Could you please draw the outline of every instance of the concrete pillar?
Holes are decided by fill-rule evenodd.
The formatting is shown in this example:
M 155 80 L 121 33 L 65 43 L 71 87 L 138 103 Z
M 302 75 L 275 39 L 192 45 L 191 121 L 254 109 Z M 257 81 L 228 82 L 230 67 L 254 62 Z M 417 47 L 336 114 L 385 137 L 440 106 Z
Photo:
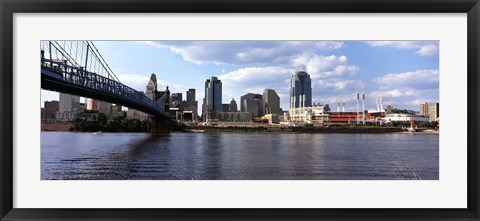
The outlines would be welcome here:
M 152 123 L 151 124 L 150 132 L 154 134 L 157 133 L 170 133 L 171 131 L 171 119 L 165 118 L 152 117 L 151 119 Z

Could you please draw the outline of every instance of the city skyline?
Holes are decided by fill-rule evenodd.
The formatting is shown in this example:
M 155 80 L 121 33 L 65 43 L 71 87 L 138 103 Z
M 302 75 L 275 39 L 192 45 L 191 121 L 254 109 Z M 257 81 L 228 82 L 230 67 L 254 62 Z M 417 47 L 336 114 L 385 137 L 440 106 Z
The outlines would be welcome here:
M 438 41 L 396 41 L 392 42 L 380 41 L 367 42 L 363 41 L 167 41 L 145 42 L 121 41 L 94 41 L 97 47 L 120 81 L 140 91 L 144 91 L 150 75 L 154 72 L 158 78 L 158 90 L 163 90 L 168 85 L 172 93 L 184 93 L 190 88 L 197 89 L 196 100 L 200 102 L 204 99 L 203 89 L 205 80 L 215 75 L 223 82 L 222 103 L 229 104 L 232 98 L 238 101 L 243 94 L 250 93 L 262 94 L 265 89 L 273 89 L 279 94 L 281 109 L 289 110 L 290 79 L 297 65 L 304 64 L 312 79 L 312 102 L 326 104 L 334 108 L 337 101 L 346 101 L 346 110 L 353 110 L 355 106 L 355 93 L 366 93 L 365 107 L 370 110 L 374 110 L 376 106 L 376 98 L 383 98 L 384 107 L 391 105 L 397 108 L 417 110 L 421 102 L 438 102 L 439 73 L 438 66 Z M 47 100 L 58 100 L 58 93 L 46 91 L 42 91 L 42 103 Z

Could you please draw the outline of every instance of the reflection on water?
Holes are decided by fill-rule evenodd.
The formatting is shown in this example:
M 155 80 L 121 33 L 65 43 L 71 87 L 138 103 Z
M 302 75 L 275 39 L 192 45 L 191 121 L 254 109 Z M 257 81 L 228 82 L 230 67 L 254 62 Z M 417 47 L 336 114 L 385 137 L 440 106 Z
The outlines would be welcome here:
M 150 180 L 198 180 L 334 180 L 413 179 L 417 174 L 422 179 L 439 180 L 439 137 L 434 135 L 384 134 L 242 134 L 220 133 L 174 133 L 158 136 L 142 133 L 105 133 L 41 132 L 41 176 L 43 180 L 56 179 L 72 179 L 125 180 L 129 179 Z

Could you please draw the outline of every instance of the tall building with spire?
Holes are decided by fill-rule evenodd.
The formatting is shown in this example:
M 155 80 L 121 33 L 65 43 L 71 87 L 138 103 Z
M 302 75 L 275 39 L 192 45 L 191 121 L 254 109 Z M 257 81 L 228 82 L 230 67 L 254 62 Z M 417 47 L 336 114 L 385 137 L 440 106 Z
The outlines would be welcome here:
M 157 88 L 157 81 L 156 76 L 153 72 L 150 77 L 150 79 L 146 86 L 146 91 L 144 92 L 147 97 L 152 100 L 154 100 L 155 96 L 156 96 L 155 93 L 158 93 Z M 134 109 L 132 108 L 128 108 L 127 113 L 127 118 L 132 119 L 148 120 L 148 114 L 145 113 Z M 168 102 L 168 98 L 167 101 L 165 102 Z
M 296 108 L 307 107 L 312 107 L 312 92 L 310 75 L 308 74 L 304 65 L 296 66 L 295 74 L 293 74 L 291 79 L 290 94 L 290 109 Z
M 237 112 L 238 110 L 237 104 L 235 100 L 234 101 L 233 97 L 229 105 L 229 112 Z
M 149 81 L 146 86 L 146 90 L 145 95 L 152 100 L 153 100 L 154 96 L 154 91 L 157 91 L 157 82 L 156 75 L 153 73 L 152 73 Z

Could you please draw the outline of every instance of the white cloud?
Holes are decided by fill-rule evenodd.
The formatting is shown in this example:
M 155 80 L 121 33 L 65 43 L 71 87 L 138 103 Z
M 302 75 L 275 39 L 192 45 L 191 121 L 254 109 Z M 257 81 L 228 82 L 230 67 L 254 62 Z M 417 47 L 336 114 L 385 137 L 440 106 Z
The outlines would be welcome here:
M 221 79 L 223 84 L 230 86 L 238 86 L 267 85 L 276 84 L 280 83 L 283 84 L 283 82 L 286 78 L 289 79 L 293 70 L 287 69 L 281 67 L 275 66 L 269 66 L 265 67 L 251 67 L 243 68 L 227 73 L 218 77 Z
M 147 83 L 149 82 L 151 76 L 147 76 L 138 74 L 116 74 L 116 75 L 122 83 L 138 91 L 142 91 L 145 92 Z M 192 87 L 188 87 L 188 86 L 163 80 L 157 79 L 157 88 L 160 92 L 161 91 L 165 90 L 167 86 L 168 86 L 171 93 L 184 93 L 190 88 L 194 88 Z
M 293 56 L 297 56 L 303 53 L 312 53 L 321 50 L 335 50 L 343 47 L 343 42 L 333 41 L 145 41 L 144 43 L 155 46 L 160 48 L 167 49 L 174 53 L 181 55 L 184 60 L 198 64 L 203 64 L 207 63 L 216 64 L 283 64 L 290 61 Z
M 299 65 L 303 64 L 307 67 L 307 72 L 310 74 L 312 79 L 326 78 L 333 77 L 339 77 L 347 75 L 351 75 L 355 74 L 359 71 L 360 67 L 353 65 L 348 65 L 348 59 L 345 55 L 340 56 L 330 55 L 332 56 L 312 55 L 307 53 L 303 53 L 303 54 L 293 59 L 292 61 L 295 65 Z
M 424 46 L 423 46 L 417 51 L 414 53 L 423 56 L 428 56 L 437 54 L 439 49 L 437 45 L 433 44 L 428 45 Z
M 391 47 L 399 49 L 416 49 L 415 54 L 422 56 L 427 56 L 434 55 L 438 54 L 439 47 L 438 45 L 438 41 L 367 41 L 367 42 L 370 46 L 377 47 Z
M 245 94 L 248 93 L 252 93 L 263 94 L 263 91 L 267 88 L 265 87 L 257 86 L 259 87 L 250 87 L 243 89 L 243 91 Z
M 403 88 L 401 89 L 385 90 L 379 91 L 375 91 L 371 93 L 371 97 L 375 97 L 384 98 L 384 97 L 389 98 L 393 98 L 409 96 L 417 96 L 421 94 L 421 91 L 416 89 L 408 88 Z
M 337 102 L 344 102 L 346 103 L 351 102 L 355 100 L 354 94 L 348 95 L 342 94 L 344 95 L 331 96 L 323 98 L 321 98 L 321 103 L 330 104 L 331 109 L 332 107 L 332 106 L 337 104 Z
M 350 65 L 349 66 L 345 65 L 340 65 L 336 67 L 331 71 L 328 71 L 321 73 L 320 74 L 321 77 L 335 77 L 347 75 L 352 75 L 358 72 L 359 71 L 359 67 L 358 66 Z
M 146 90 L 146 86 L 150 79 L 150 77 L 146 75 L 132 74 L 116 74 L 116 75 L 120 81 L 121 82 L 126 85 L 138 91 L 144 91 Z
M 268 66 L 266 67 L 251 67 L 243 68 L 218 76 L 218 77 L 222 82 L 223 89 L 222 94 L 222 98 L 223 102 L 230 102 L 231 98 L 235 98 L 238 102 L 241 96 L 247 93 L 263 93 L 264 89 L 269 88 L 274 89 L 278 94 L 283 93 L 288 93 L 289 89 L 289 84 L 288 82 L 294 70 L 284 68 L 277 66 Z M 281 99 L 282 104 L 285 101 Z
M 339 81 L 335 83 L 335 87 L 337 90 L 354 89 L 361 89 L 365 87 L 365 86 L 362 81 L 358 80 L 346 80 L 344 81 Z
M 401 86 L 404 87 L 408 87 L 420 89 L 434 88 L 438 88 L 439 84 L 439 70 L 437 69 L 433 70 L 429 69 L 424 70 L 419 70 L 407 72 L 399 73 L 391 73 L 374 79 L 373 81 L 381 85 L 381 89 L 382 88 L 386 89 L 392 87 L 397 87 Z
M 318 48 L 323 49 L 339 49 L 343 47 L 343 42 L 337 41 L 320 41 L 315 43 Z
M 365 84 L 360 80 L 341 80 L 335 79 L 337 80 L 319 80 L 313 81 L 312 86 L 314 91 L 328 92 L 329 91 L 352 91 L 361 89 L 365 88 Z
M 415 100 L 407 102 L 407 104 L 415 106 L 419 106 L 421 104 L 428 102 L 428 103 L 433 102 L 438 102 L 438 99 L 415 99 Z
M 323 91 L 330 91 L 336 89 L 335 85 L 336 84 L 330 81 L 324 80 L 316 80 L 312 81 L 312 88 L 313 86 L 314 90 Z

